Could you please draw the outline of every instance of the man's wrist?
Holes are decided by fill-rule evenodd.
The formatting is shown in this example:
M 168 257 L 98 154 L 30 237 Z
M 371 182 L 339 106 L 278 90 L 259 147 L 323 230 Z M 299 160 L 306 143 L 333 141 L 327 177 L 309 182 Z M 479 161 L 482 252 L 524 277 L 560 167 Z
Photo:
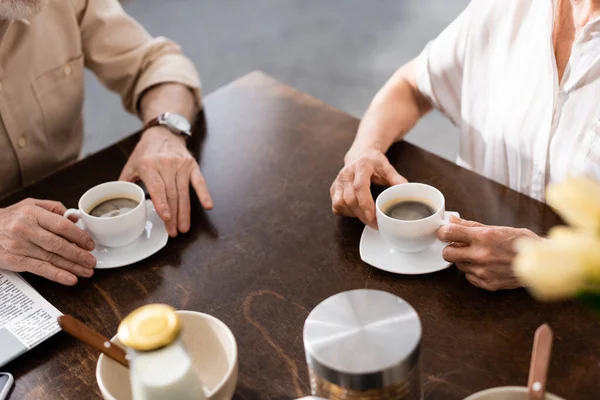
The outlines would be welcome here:
M 147 138 L 151 140 L 170 140 L 177 141 L 187 147 L 187 142 L 186 138 L 182 135 L 174 133 L 169 129 L 167 127 L 158 125 L 152 127 L 146 128 L 142 134 L 142 138 Z
M 165 82 L 153 86 L 147 89 L 142 95 L 139 102 L 139 114 L 144 124 L 146 124 L 153 119 L 166 111 L 177 113 L 185 117 L 192 125 L 199 110 L 198 105 L 198 100 L 191 88 L 183 84 L 174 82 Z

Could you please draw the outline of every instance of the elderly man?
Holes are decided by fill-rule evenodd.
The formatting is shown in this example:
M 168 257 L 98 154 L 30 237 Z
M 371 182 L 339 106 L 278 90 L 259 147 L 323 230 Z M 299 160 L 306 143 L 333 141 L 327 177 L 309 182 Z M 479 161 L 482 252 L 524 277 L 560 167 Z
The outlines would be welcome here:
M 77 159 L 82 141 L 83 67 L 91 69 L 106 87 L 120 94 L 125 109 L 139 115 L 145 126 L 145 131 L 122 172 L 120 180 L 143 180 L 171 237 L 190 229 L 190 201 L 189 190 L 191 185 L 205 208 L 212 208 L 212 202 L 198 165 L 186 148 L 186 138 L 189 134 L 190 121 L 197 114 L 201 99 L 197 74 L 191 62 L 182 55 L 177 45 L 163 38 L 153 38 L 135 21 L 124 13 L 117 0 L 0 0 L 0 196 L 28 184 Z M 92 277 L 95 260 L 88 251 L 95 247 L 90 235 L 62 216 L 66 208 L 60 203 L 43 199 L 29 199 L 0 210 L 0 268 L 16 271 L 28 271 L 66 285 L 74 285 L 79 277 Z
M 375 205 L 369 189 L 371 183 L 392 185 L 407 182 L 390 164 L 384 154 L 394 142 L 402 139 L 422 116 L 434 107 L 444 113 L 460 130 L 459 164 L 537 199 L 543 200 L 545 187 L 550 182 L 564 179 L 571 174 L 587 175 L 600 179 L 600 8 L 599 0 L 472 0 L 464 12 L 427 46 L 419 56 L 398 70 L 374 98 L 360 126 L 354 142 L 345 157 L 345 165 L 331 187 L 333 213 L 358 217 L 366 224 L 375 225 Z M 472 221 L 457 220 L 437 232 L 441 240 L 454 243 L 444 248 L 443 257 L 466 273 L 466 278 L 475 285 L 490 290 L 513 288 L 519 286 L 510 267 L 514 256 L 512 245 L 514 238 L 536 235 L 527 230 L 508 227 L 485 226 Z

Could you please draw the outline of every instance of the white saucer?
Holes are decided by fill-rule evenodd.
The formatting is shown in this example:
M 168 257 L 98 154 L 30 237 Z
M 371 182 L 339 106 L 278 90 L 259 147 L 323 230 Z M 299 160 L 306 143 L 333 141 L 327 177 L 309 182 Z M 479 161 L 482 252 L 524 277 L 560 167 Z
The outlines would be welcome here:
M 366 263 L 376 268 L 389 272 L 398 274 L 413 275 L 432 273 L 443 270 L 452 265 L 443 259 L 442 252 L 447 243 L 437 240 L 432 246 L 421 252 L 415 253 L 406 253 L 395 250 L 382 238 L 378 230 L 365 226 L 361 237 L 359 250 L 361 259 Z M 451 214 L 458 216 L 458 213 L 452 212 Z
M 151 200 L 146 200 L 147 214 L 148 218 L 145 230 L 139 238 L 129 245 L 123 247 L 111 248 L 96 244 L 96 248 L 90 252 L 97 260 L 96 269 L 108 269 L 126 266 L 142 260 L 154 254 L 163 248 L 167 243 L 169 236 L 164 223 L 157 213 Z M 84 229 L 80 219 L 77 224 L 80 228 Z

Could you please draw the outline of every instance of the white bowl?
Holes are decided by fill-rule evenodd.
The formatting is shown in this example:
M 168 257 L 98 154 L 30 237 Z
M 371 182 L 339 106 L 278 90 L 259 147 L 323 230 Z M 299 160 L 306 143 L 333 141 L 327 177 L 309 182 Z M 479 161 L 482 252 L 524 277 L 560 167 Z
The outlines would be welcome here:
M 506 386 L 502 387 L 493 388 L 478 392 L 466 398 L 465 400 L 528 400 L 528 387 Z M 557 396 L 546 392 L 545 400 L 565 400 Z
M 237 382 L 238 373 L 237 346 L 233 333 L 223 322 L 209 315 L 192 311 L 177 311 L 182 323 L 182 339 L 187 348 L 204 384 L 208 390 L 207 396 L 211 400 L 230 400 L 233 396 Z M 101 392 L 105 400 L 132 400 L 129 370 L 101 353 L 97 363 L 96 377 Z M 122 345 L 115 335 L 110 341 Z

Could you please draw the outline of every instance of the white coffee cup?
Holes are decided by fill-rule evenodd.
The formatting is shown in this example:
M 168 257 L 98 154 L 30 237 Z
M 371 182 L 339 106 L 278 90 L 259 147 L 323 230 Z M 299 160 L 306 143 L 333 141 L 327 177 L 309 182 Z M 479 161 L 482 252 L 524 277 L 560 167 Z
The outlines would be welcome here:
M 147 219 L 147 211 L 145 203 L 145 195 L 143 189 L 134 183 L 117 181 L 100 184 L 86 191 L 78 202 L 78 209 L 70 209 L 65 212 L 64 217 L 75 215 L 81 219 L 87 232 L 91 235 L 95 243 L 108 247 L 121 247 L 130 244 L 138 238 L 144 231 Z M 107 199 L 123 197 L 140 202 L 135 208 L 128 212 L 114 217 L 104 218 L 92 216 L 88 212 Z
M 413 253 L 423 251 L 432 245 L 436 239 L 436 232 L 441 226 L 449 223 L 450 214 L 445 211 L 445 198 L 439 190 L 429 185 L 418 183 L 406 183 L 393 186 L 383 191 L 376 199 L 376 216 L 379 230 L 381 235 L 393 248 L 402 252 Z M 418 220 L 399 220 L 386 215 L 385 212 L 390 206 L 402 200 L 423 202 L 435 210 L 434 215 Z

